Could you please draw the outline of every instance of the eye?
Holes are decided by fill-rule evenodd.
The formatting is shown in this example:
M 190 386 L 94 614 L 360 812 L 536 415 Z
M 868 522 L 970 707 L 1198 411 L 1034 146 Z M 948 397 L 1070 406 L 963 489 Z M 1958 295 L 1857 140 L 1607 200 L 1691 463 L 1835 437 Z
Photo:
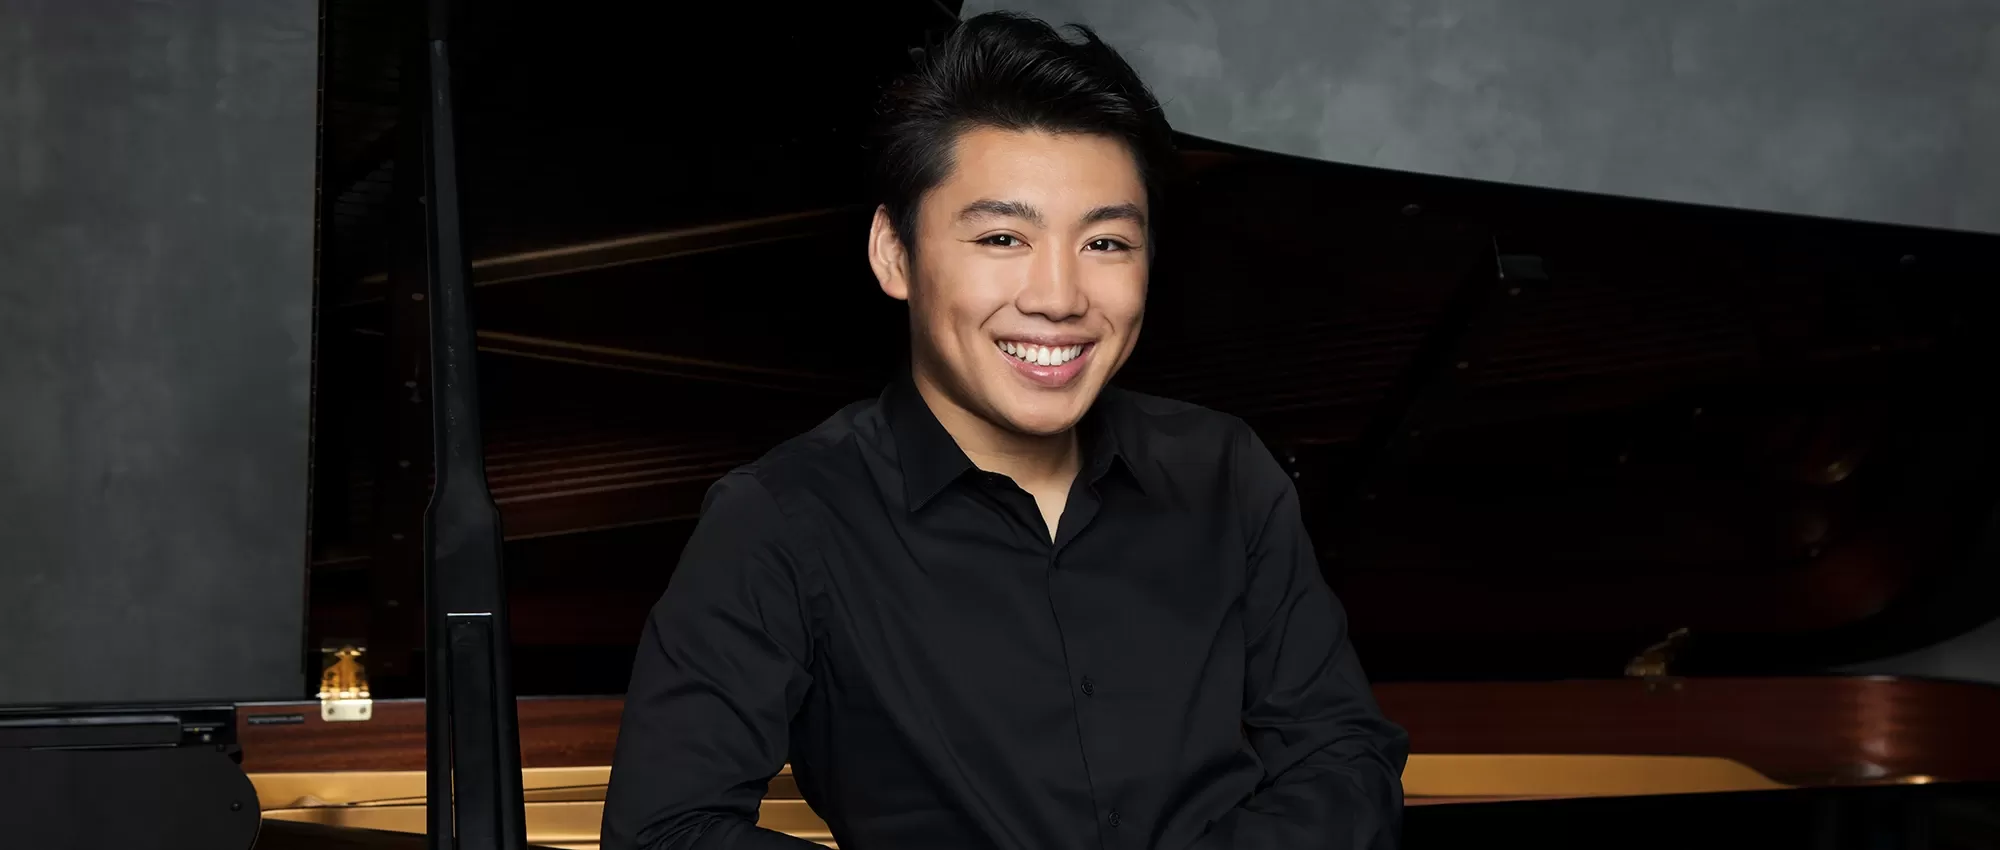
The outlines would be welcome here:
M 1019 238 L 1010 234 L 995 234 L 977 239 L 978 244 L 989 245 L 997 247 L 1015 247 L 1024 243 Z
M 1091 251 L 1118 252 L 1132 250 L 1131 246 L 1119 240 L 1111 238 L 1098 238 L 1086 244 L 1086 249 Z

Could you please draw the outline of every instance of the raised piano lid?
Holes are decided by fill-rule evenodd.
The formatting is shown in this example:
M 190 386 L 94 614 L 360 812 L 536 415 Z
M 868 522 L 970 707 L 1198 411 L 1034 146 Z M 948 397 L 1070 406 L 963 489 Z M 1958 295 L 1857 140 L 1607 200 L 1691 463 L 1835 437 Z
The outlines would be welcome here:
M 1812 674 L 1934 642 L 1993 616 L 1994 420 L 1979 390 L 1994 369 L 1996 237 L 1602 197 L 1328 164 L 1187 138 L 1185 175 L 1165 212 L 1148 329 L 1123 383 L 1245 416 L 1296 474 L 1315 537 L 1371 674 L 1377 681 L 1616 678 L 1641 650 L 1684 627 L 1671 673 Z M 479 300 L 493 487 L 506 515 L 520 685 L 526 695 L 620 691 L 631 646 L 711 480 L 874 387 L 893 370 L 902 339 L 900 308 L 878 294 L 860 258 L 862 127 L 874 89 L 939 15 L 916 1 L 771 16 L 744 3 L 665 12 L 549 16 L 532 3 L 485 4 L 466 37 L 463 104 L 469 237 L 482 264 Z M 369 111 L 367 6 L 334 4 L 329 61 L 328 173 L 364 176 L 341 188 L 326 253 L 328 292 L 321 377 L 320 428 L 313 636 L 367 636 L 376 659 L 414 606 L 393 604 L 403 523 L 422 500 L 423 447 L 406 423 L 425 378 L 392 365 L 424 344 L 395 319 L 399 299 L 376 228 L 386 216 L 393 129 Z
M 1725 757 L 1781 784 L 2000 777 L 2000 743 L 1958 733 L 2000 708 L 2000 691 L 1982 685 L 1824 676 L 1833 665 L 1926 643 L 1991 617 L 1986 525 L 1995 497 L 1990 417 L 1975 392 L 1992 369 L 1993 238 L 1593 197 L 1332 165 L 1184 138 L 1187 173 L 1160 222 L 1162 250 L 1146 337 L 1123 382 L 1245 416 L 1292 469 L 1385 711 L 1411 728 L 1419 754 Z M 665 583 L 709 482 L 884 380 L 904 343 L 901 308 L 879 295 L 858 254 L 864 204 L 858 131 L 874 89 L 937 16 L 928 3 L 818 4 L 779 16 L 752 4 L 592 10 L 485 2 L 463 43 L 465 189 L 476 256 L 491 478 L 506 521 L 525 764 L 534 769 L 602 768 L 616 729 L 617 699 L 556 698 L 621 692 L 640 624 Z M 428 436 L 421 352 L 379 228 L 391 216 L 394 89 L 381 81 L 370 5 L 330 4 L 327 152 L 337 214 L 327 236 L 320 417 L 315 543 L 312 638 L 366 637 L 379 698 L 418 694 L 383 671 L 414 617 L 407 525 L 421 511 Z M 406 770 L 421 766 L 420 711 L 390 698 L 368 724 L 327 724 L 296 706 L 245 707 L 245 768 L 263 781 L 291 771 Z M 1659 680 L 1624 679 L 1627 662 L 1675 629 L 1690 629 Z M 248 724 L 258 712 L 301 715 L 298 723 Z M 1506 782 L 1498 796 L 1560 789 Z
M 476 289 L 491 484 L 511 541 L 507 559 L 522 597 L 514 603 L 524 693 L 617 690 L 642 611 L 664 586 L 664 570 L 709 481 L 880 383 L 854 365 L 892 358 L 901 325 L 893 305 L 861 297 L 873 313 L 854 315 L 858 262 L 821 262 L 854 239 L 870 210 L 858 204 L 866 159 L 859 132 L 879 83 L 908 62 L 907 46 L 952 17 L 929 0 L 776 9 L 766 4 L 598 4 L 478 3 L 457 37 L 462 184 Z M 321 334 L 311 642 L 364 638 L 379 696 L 416 694 L 418 517 L 429 489 L 422 293 L 401 277 L 395 233 L 409 233 L 410 168 L 397 168 L 402 141 L 394 4 L 342 0 L 328 5 Z M 805 331 L 834 315 L 848 322 L 838 349 Z M 754 316 L 747 333 L 716 317 Z
M 1675 630 L 1689 629 L 1674 668 L 1689 673 L 1805 672 L 1906 650 L 1965 630 L 1993 617 L 1994 418 L 1975 388 L 1998 354 L 1985 327 L 1999 238 L 1589 196 L 1367 170 L 1218 147 L 1226 151 L 1177 202 L 1162 245 L 1194 247 L 1161 261 L 1144 357 L 1135 357 L 1127 382 L 1245 415 L 1294 469 L 1330 576 L 1347 602 L 1371 672 L 1395 678 L 1616 676 L 1634 655 Z

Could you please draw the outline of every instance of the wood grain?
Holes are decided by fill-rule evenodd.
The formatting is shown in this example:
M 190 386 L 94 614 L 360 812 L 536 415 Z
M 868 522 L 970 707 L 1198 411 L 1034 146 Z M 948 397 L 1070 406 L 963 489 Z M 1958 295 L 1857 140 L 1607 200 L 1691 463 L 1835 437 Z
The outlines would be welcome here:
M 1438 753 L 1520 753 L 1720 756 L 1740 761 L 1781 782 L 1799 785 L 1828 785 L 1918 775 L 1944 780 L 2000 780 L 2000 738 L 1985 719 L 2000 716 L 2000 687 L 1919 679 L 1828 676 L 1818 677 L 1683 679 L 1655 686 L 1633 679 L 1503 683 L 1395 683 L 1375 688 L 1384 713 L 1409 729 L 1415 751 Z
M 1922 775 L 1944 781 L 2000 780 L 2000 741 L 1989 721 L 2000 716 L 2000 687 L 1932 680 L 1830 676 L 1824 677 L 1681 679 L 1655 685 L 1628 679 L 1493 683 L 1389 683 L 1374 690 L 1385 713 L 1410 731 L 1413 752 L 1447 754 L 1691 755 L 1731 758 L 1789 785 L 1836 785 Z M 253 704 L 239 710 L 238 729 L 246 772 L 337 770 L 421 770 L 424 766 L 423 702 L 409 700 L 376 702 L 374 720 L 360 723 L 321 722 L 316 703 Z M 622 708 L 622 698 L 522 698 L 519 713 L 524 768 L 610 764 Z M 255 716 L 303 714 L 297 725 L 252 725 Z
M 425 766 L 425 721 L 423 700 L 376 701 L 371 721 L 326 723 L 320 719 L 318 702 L 249 704 L 240 707 L 236 724 L 245 773 L 340 770 L 423 770 Z M 622 698 L 554 698 L 520 698 L 517 708 L 524 768 L 601 765 L 610 764 L 623 705 Z M 301 723 L 276 725 L 253 724 L 253 718 L 304 715 Z

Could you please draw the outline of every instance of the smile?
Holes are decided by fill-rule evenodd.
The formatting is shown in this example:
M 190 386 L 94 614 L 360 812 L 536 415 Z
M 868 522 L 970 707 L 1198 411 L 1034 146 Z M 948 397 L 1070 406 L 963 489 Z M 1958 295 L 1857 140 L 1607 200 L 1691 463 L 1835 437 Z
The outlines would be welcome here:
M 1083 345 L 1051 346 L 1035 345 L 1002 340 L 996 343 L 1002 351 L 1026 363 L 1041 366 L 1059 366 L 1078 358 L 1087 346 Z
M 1023 378 L 1033 385 L 1050 389 L 1060 389 L 1070 384 L 1081 375 L 1096 344 L 1089 342 L 1061 345 L 1045 345 L 1015 340 L 996 340 L 996 352 Z

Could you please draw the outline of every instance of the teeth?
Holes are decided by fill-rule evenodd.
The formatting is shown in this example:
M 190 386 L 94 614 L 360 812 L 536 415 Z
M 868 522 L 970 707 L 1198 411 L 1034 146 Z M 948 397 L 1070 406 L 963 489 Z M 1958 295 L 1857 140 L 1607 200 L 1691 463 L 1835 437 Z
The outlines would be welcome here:
M 1085 347 L 1080 345 L 1052 347 L 1020 344 L 1008 341 L 1000 341 L 997 346 L 1008 354 L 1029 363 L 1041 366 L 1057 366 L 1067 363 L 1080 355 Z

